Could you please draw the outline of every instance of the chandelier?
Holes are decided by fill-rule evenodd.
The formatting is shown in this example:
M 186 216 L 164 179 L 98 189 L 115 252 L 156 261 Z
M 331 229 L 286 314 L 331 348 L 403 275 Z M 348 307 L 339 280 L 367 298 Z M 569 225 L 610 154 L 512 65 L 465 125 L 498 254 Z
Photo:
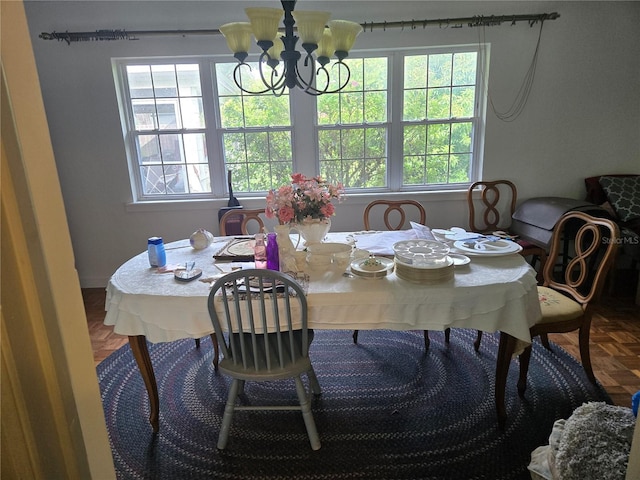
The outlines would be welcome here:
M 283 9 L 259 7 L 244 9 L 250 22 L 236 22 L 222 25 L 219 29 L 226 39 L 229 48 L 239 62 L 233 72 L 234 82 L 244 93 L 257 94 L 270 92 L 281 96 L 285 88 L 301 88 L 306 94 L 315 95 L 339 92 L 349 83 L 350 70 L 344 61 L 358 36 L 363 30 L 359 23 L 342 20 L 329 20 L 330 12 L 306 11 L 293 11 L 297 0 L 281 0 Z M 255 92 L 242 85 L 240 68 L 252 68 L 246 61 L 250 46 L 251 33 L 256 38 L 257 44 L 262 50 L 258 61 L 260 77 L 263 87 Z M 334 54 L 337 60 L 332 67 L 338 75 L 338 84 L 332 82 L 327 66 Z M 279 23 L 284 13 L 284 36 L 279 31 Z M 295 47 L 300 38 L 305 54 L 300 53 Z M 294 24 L 300 37 L 294 35 Z M 299 61 L 304 56 L 302 69 Z

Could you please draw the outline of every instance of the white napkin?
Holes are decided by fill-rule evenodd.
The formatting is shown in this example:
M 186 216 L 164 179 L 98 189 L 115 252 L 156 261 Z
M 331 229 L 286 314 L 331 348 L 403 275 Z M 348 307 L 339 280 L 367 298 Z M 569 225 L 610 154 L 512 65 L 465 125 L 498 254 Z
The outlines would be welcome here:
M 430 228 L 424 225 L 411 221 L 410 223 L 412 227 L 416 234 L 417 238 L 421 239 L 430 240 L 436 240 Z
M 419 238 L 414 230 L 409 230 L 377 232 L 370 232 L 372 233 L 363 232 L 353 236 L 355 240 L 357 249 L 366 250 L 375 255 L 394 256 L 393 246 L 396 242 Z

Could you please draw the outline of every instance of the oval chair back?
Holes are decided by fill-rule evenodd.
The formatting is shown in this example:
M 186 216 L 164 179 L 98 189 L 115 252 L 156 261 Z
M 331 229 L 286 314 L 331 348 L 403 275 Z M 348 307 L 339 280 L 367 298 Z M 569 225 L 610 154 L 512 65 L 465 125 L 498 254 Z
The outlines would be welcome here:
M 245 235 L 249 234 L 248 225 L 252 222 L 256 222 L 258 227 L 257 232 L 262 232 L 265 225 L 261 215 L 265 214 L 265 209 L 235 209 L 225 212 L 221 218 L 219 223 L 220 235 L 225 236 L 227 235 L 226 226 L 230 219 L 241 217 L 240 226 L 241 234 Z
M 570 295 L 573 300 L 583 305 L 598 299 L 603 289 L 607 274 L 614 261 L 617 248 L 617 240 L 620 236 L 619 228 L 615 222 L 609 219 L 596 217 L 580 211 L 570 211 L 561 217 L 554 227 L 548 261 L 543 272 L 544 286 Z M 570 251 L 567 257 L 567 243 L 569 243 Z
M 409 209 L 417 210 L 417 216 L 420 224 L 425 225 L 426 221 L 426 212 L 423 206 L 418 201 L 406 199 L 397 201 L 383 200 L 377 200 L 369 203 L 365 209 L 363 216 L 365 230 L 371 230 L 371 217 L 373 209 L 380 210 L 379 206 L 386 207 L 383 212 L 383 220 L 385 225 L 388 230 L 395 231 L 410 227 L 408 226 Z M 393 214 L 400 217 L 397 221 L 391 222 Z
M 516 207 L 517 197 L 517 190 L 515 185 L 511 182 L 507 180 L 497 180 L 493 181 L 478 181 L 471 184 L 467 191 L 467 199 L 469 214 L 469 229 L 473 232 L 484 233 L 508 229 L 511 223 L 511 219 Z M 480 205 L 476 208 L 476 202 L 474 198 L 474 191 L 481 186 L 480 195 Z

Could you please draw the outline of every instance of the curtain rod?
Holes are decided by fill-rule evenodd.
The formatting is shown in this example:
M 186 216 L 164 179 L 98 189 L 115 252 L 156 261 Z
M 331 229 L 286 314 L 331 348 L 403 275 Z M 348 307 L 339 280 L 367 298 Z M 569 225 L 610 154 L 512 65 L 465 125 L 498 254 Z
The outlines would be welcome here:
M 409 29 L 413 30 L 420 27 L 424 28 L 437 25 L 441 28 L 454 28 L 488 26 L 498 26 L 504 23 L 514 25 L 518 22 L 528 22 L 530 27 L 546 20 L 555 20 L 561 16 L 557 12 L 553 13 L 487 16 L 479 15 L 471 17 L 398 21 L 386 22 L 365 22 L 361 24 L 365 31 L 379 29 L 384 30 L 394 28 Z M 138 40 L 142 37 L 161 36 L 180 36 L 184 37 L 192 35 L 219 35 L 220 31 L 216 29 L 174 30 L 116 30 L 102 29 L 90 32 L 42 32 L 38 37 L 42 39 L 64 41 L 69 45 L 73 42 L 90 41 Z

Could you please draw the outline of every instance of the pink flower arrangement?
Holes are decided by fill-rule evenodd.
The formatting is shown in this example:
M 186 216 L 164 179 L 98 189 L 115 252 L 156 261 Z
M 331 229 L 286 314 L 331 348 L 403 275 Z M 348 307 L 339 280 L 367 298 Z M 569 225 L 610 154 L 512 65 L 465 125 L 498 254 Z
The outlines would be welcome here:
M 336 198 L 340 203 L 344 196 L 344 188 L 342 184 L 333 185 L 326 182 L 320 177 L 307 178 L 301 173 L 291 174 L 292 183 L 270 191 L 267 195 L 265 212 L 268 219 L 276 217 L 282 223 L 301 222 L 308 219 L 325 220 L 335 214 L 335 208 L 331 201 Z

